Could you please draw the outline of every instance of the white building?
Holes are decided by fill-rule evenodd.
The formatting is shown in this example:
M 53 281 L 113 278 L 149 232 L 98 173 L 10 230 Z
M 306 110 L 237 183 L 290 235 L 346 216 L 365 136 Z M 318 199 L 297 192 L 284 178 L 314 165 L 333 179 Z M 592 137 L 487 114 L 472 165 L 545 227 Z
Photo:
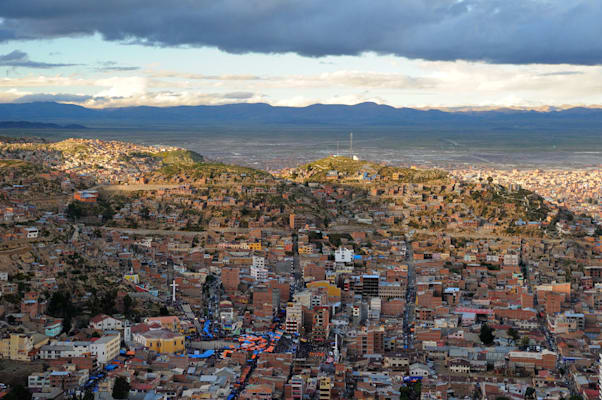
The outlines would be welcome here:
M 335 252 L 335 262 L 338 263 L 352 263 L 353 261 L 354 254 L 353 250 L 348 249 L 341 247 L 339 247 Z
M 119 330 L 123 329 L 123 322 L 110 316 L 103 314 L 99 314 L 91 319 L 89 323 L 90 328 L 97 330 L 107 331 L 110 330 Z
M 420 363 L 415 363 L 411 365 L 410 364 L 409 373 L 410 371 L 410 376 L 419 377 L 426 377 L 430 376 L 431 372 L 428 366 L 425 365 Z
M 38 238 L 39 232 L 37 228 L 35 227 L 25 227 L 24 230 L 27 236 L 27 239 L 33 239 Z
M 265 266 L 265 257 L 253 256 L 253 262 L 250 268 L 250 273 L 253 279 L 257 281 L 263 282 L 263 281 L 267 280 L 268 275 L 268 271 Z
M 378 297 L 372 297 L 370 300 L 368 314 L 368 318 L 371 319 L 380 319 L 381 309 L 381 304 L 382 306 L 381 299 Z
M 93 355 L 96 356 L 98 363 L 105 364 L 116 357 L 119 353 L 120 348 L 121 338 L 119 334 L 115 335 L 107 336 L 102 337 L 91 344 L 90 348 Z

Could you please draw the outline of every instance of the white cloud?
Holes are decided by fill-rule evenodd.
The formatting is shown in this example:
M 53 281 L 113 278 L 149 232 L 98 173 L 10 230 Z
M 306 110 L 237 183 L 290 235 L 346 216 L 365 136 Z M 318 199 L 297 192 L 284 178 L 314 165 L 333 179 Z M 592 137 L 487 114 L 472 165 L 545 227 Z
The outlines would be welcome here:
M 142 95 L 146 93 L 148 84 L 147 78 L 134 76 L 132 77 L 114 77 L 97 80 L 95 83 L 96 86 L 107 87 L 107 89 L 101 91 L 96 94 L 97 97 L 102 97 L 111 98 L 115 97 L 120 98 L 124 98 Z

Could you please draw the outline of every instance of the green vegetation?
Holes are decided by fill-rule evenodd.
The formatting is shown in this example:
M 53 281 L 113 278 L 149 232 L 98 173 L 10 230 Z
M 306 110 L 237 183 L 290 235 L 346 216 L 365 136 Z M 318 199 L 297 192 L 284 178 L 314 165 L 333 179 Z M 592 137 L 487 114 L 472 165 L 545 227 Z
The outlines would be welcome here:
M 421 395 L 421 381 L 417 381 L 400 387 L 400 400 L 416 400 L 420 399 Z
M 489 327 L 485 322 L 481 326 L 479 337 L 482 343 L 486 345 L 486 346 L 490 346 L 494 341 L 493 329 Z
M 305 176 L 305 182 L 320 182 L 328 179 L 330 171 L 336 171 L 338 175 L 343 181 L 348 180 L 356 180 L 362 175 L 372 176 L 376 175 L 382 178 L 393 179 L 407 183 L 422 183 L 444 179 L 448 176 L 446 172 L 438 170 L 406 168 L 390 166 L 385 166 L 374 162 L 362 160 L 354 160 L 348 157 L 336 157 L 332 156 L 311 162 L 300 167 L 291 174 L 290 178 L 295 179 L 300 176 Z
M 78 142 L 74 139 L 69 139 L 59 142 L 53 143 L 47 146 L 50 149 L 54 150 L 59 151 L 65 156 L 83 155 L 89 153 L 89 148 L 84 144 Z
M 79 312 L 71 300 L 71 292 L 64 290 L 66 291 L 58 291 L 53 293 L 48 304 L 47 313 L 52 316 L 63 319 L 63 331 L 67 333 L 71 330 L 73 317 L 79 314 Z
M 201 155 L 195 152 L 188 150 L 181 149 L 183 150 L 177 150 L 161 152 L 155 154 L 155 156 L 159 157 L 165 165 L 189 165 L 202 162 L 205 159 Z
M 115 399 L 127 399 L 129 396 L 130 385 L 125 377 L 118 376 L 115 381 L 112 393 L 112 397 Z
M 7 395 L 2 398 L 5 400 L 28 400 L 32 398 L 32 395 L 30 391 L 22 385 L 17 385 L 12 388 L 12 389 Z
M 507 330 L 507 334 L 513 339 L 515 343 L 519 341 L 520 336 L 518 332 L 515 328 L 512 327 Z
M 67 207 L 66 213 L 68 217 L 75 220 L 84 217 L 96 217 L 100 215 L 106 220 L 110 220 L 115 213 L 113 207 L 108 201 L 101 197 L 100 197 L 96 203 L 87 203 L 76 201 L 71 202 Z
M 30 176 L 41 173 L 44 169 L 40 166 L 25 161 L 13 159 L 4 159 L 0 161 L 0 173 L 4 174 L 8 173 L 9 170 L 13 170 L 18 173 L 19 176 L 22 177 Z

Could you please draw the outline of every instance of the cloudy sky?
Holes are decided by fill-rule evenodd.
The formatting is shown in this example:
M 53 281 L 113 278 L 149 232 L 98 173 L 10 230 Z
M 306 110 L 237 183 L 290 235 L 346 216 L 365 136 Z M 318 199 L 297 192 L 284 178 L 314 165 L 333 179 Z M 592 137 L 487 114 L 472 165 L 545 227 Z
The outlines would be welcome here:
M 314 103 L 352 104 L 369 101 L 401 107 L 464 107 L 513 106 L 535 108 L 549 106 L 602 105 L 602 0 L 171 0 L 114 0 L 92 1 L 70 0 L 0 0 L 0 102 L 59 101 L 94 107 L 113 107 L 139 105 L 157 106 L 262 102 L 278 105 L 302 106 Z

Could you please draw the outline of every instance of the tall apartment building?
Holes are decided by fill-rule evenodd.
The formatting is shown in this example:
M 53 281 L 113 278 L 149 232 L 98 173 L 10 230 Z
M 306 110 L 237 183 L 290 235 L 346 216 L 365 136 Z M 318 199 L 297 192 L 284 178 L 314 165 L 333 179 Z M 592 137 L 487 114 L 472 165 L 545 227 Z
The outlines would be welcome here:
M 286 314 L 285 329 L 287 333 L 300 333 L 303 325 L 303 309 L 301 304 L 297 303 L 288 303 L 286 310 Z
M 379 297 L 379 275 L 362 275 L 361 279 L 362 283 L 362 295 L 368 297 Z
M 319 400 L 330 400 L 331 398 L 331 391 L 332 385 L 331 378 L 328 376 L 323 376 L 319 377 L 319 382 L 318 386 L 319 390 Z
M 313 312 L 312 327 L 312 339 L 317 342 L 322 342 L 327 340 L 329 336 L 330 331 L 329 322 L 329 307 L 323 306 L 315 307 Z

